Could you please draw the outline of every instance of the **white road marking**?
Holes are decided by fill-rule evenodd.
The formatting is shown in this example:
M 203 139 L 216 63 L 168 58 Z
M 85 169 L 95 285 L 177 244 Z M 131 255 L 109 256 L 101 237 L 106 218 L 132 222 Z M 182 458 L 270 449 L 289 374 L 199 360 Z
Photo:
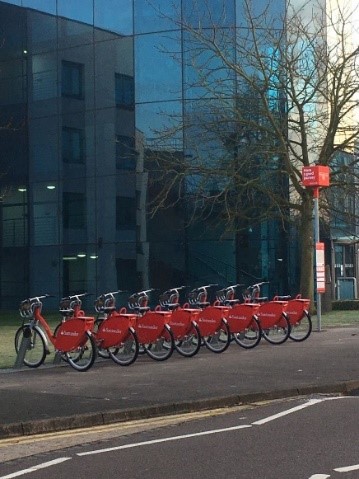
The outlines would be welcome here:
M 71 457 L 62 457 L 64 458 L 60 458 L 34 466 L 30 468 L 19 471 L 16 472 L 5 476 L 1 476 L 0 479 L 10 479 L 14 478 L 30 473 L 35 472 L 41 469 L 43 469 L 51 466 L 56 465 L 71 459 Z
M 325 479 L 330 477 L 330 475 L 324 474 L 316 474 L 312 475 L 309 479 Z
M 252 425 L 262 425 L 266 423 L 287 415 L 293 413 L 321 402 L 327 399 L 311 399 L 305 403 L 287 410 L 283 411 L 279 413 L 260 420 L 253 422 Z
M 355 465 L 345 467 L 341 467 L 334 469 L 334 471 L 339 472 L 348 472 L 356 470 L 359 470 L 359 464 Z
M 84 456 L 103 453 L 132 448 L 161 443 L 166 442 L 179 440 L 208 435 L 221 433 L 231 431 L 247 428 L 251 428 L 251 425 L 241 425 L 237 426 L 220 429 L 210 430 L 201 432 L 171 437 L 136 443 L 132 443 L 114 447 L 103 449 L 96 450 L 82 453 L 77 453 L 78 456 Z

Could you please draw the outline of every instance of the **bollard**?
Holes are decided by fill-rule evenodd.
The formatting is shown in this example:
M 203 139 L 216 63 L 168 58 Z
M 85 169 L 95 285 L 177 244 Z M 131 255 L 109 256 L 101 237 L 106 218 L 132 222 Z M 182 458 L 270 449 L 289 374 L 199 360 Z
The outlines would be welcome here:
M 16 360 L 14 366 L 14 368 L 19 368 L 23 365 L 26 352 L 30 347 L 31 343 L 31 335 L 32 331 L 30 326 L 24 326 L 23 331 L 23 336 L 21 342 L 20 347 L 18 351 Z

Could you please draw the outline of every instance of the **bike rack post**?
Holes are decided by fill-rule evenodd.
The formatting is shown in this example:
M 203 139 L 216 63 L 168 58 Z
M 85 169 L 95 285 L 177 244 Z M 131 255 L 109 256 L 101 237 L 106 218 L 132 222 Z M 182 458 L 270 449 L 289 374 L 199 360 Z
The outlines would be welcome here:
M 16 360 L 14 366 L 14 368 L 19 368 L 23 366 L 23 364 L 26 352 L 28 349 L 30 345 L 31 339 L 31 330 L 30 326 L 26 326 L 23 331 L 23 335 L 19 350 L 18 351 Z
M 62 360 L 60 351 L 56 351 L 55 354 L 53 362 L 54 365 L 59 364 L 61 363 L 61 359 Z

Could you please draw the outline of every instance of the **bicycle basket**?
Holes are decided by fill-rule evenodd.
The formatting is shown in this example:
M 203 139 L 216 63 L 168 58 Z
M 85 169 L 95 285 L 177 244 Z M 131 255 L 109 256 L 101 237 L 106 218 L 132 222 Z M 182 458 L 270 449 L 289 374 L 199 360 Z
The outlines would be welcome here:
M 69 297 L 65 297 L 61 299 L 59 307 L 59 311 L 63 314 L 71 314 L 74 310 L 76 306 L 81 307 L 82 301 L 78 298 Z
M 225 302 L 226 299 L 232 299 L 227 297 L 225 289 L 222 289 L 216 292 L 216 296 L 217 300 L 221 302 Z
M 20 304 L 19 308 L 20 316 L 24 318 L 32 318 L 34 314 L 34 311 L 36 307 L 42 308 L 42 303 L 39 301 L 35 300 L 31 301 L 30 299 L 23 300 Z
M 174 307 L 179 304 L 179 294 L 176 292 L 168 293 L 170 292 L 165 292 L 159 296 L 159 302 L 162 307 Z
M 129 297 L 128 301 L 128 305 L 130 309 L 134 310 L 135 309 L 141 309 L 141 310 L 145 309 L 149 309 L 148 306 L 148 296 L 146 295 L 140 295 L 134 294 Z
M 114 311 L 116 307 L 115 304 L 115 299 L 112 294 L 106 294 L 98 297 L 94 303 L 95 309 L 98 312 L 105 312 Z

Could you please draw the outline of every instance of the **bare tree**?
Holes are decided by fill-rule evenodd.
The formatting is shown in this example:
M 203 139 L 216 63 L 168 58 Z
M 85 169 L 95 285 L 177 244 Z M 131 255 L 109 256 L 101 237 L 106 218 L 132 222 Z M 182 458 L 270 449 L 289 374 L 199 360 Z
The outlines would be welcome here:
M 332 195 L 329 190 L 321 195 L 321 212 L 328 222 L 339 209 L 344 216 L 343 202 L 357 193 L 355 143 L 359 132 L 358 109 L 359 78 L 358 73 L 359 47 L 354 43 L 355 23 L 354 12 L 342 7 L 340 0 L 328 10 L 321 3 L 307 2 L 296 9 L 290 0 L 283 16 L 273 15 L 269 7 L 255 12 L 249 0 L 244 0 L 240 25 L 230 26 L 224 10 L 215 18 L 209 6 L 204 17 L 178 20 L 177 25 L 183 30 L 186 65 L 186 82 L 184 113 L 181 120 L 174 118 L 171 128 L 157 132 L 159 143 L 183 132 L 185 148 L 184 155 L 152 155 L 151 160 L 157 164 L 160 187 L 153 202 L 152 212 L 182 199 L 185 191 L 191 202 L 192 218 L 218 215 L 232 232 L 244 225 L 276 218 L 284 225 L 297 224 L 300 241 L 300 288 L 303 295 L 313 298 L 313 201 L 311 193 L 301 183 L 302 167 L 314 164 L 330 166 Z M 351 223 L 358 221 L 353 209 L 344 208 L 350 216 Z M 346 161 L 337 160 L 344 153 Z

